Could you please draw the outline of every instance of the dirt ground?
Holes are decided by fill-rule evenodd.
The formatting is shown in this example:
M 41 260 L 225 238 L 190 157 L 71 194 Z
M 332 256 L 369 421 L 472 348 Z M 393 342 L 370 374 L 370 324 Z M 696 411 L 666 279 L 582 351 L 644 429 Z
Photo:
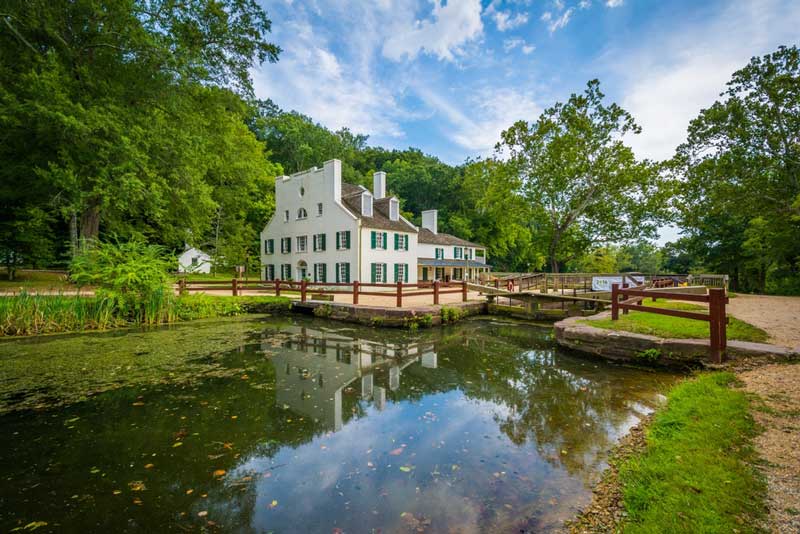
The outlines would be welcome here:
M 800 297 L 789 297 L 737 294 L 737 296 L 730 298 L 727 311 L 735 317 L 765 330 L 770 336 L 770 343 L 790 348 L 800 348 Z
M 745 391 L 758 395 L 763 403 L 760 407 L 757 402 L 753 415 L 764 431 L 756 438 L 756 446 L 759 456 L 765 461 L 761 468 L 768 483 L 769 530 L 775 533 L 800 533 L 800 446 L 800 372 L 800 364 L 773 364 L 740 373 L 739 377 L 744 383 Z

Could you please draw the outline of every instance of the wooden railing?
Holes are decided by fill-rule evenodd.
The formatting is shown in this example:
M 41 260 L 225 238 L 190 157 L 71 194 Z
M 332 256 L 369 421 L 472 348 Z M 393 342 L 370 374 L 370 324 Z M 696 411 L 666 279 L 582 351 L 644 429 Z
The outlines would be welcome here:
M 279 280 L 269 281 L 250 280 L 250 281 L 235 279 L 229 280 L 188 280 L 182 277 L 177 284 L 180 292 L 211 291 L 230 290 L 233 297 L 248 289 L 272 293 L 276 296 L 280 296 L 282 292 L 299 292 L 301 302 L 306 302 L 310 295 L 332 295 L 343 294 L 352 295 L 352 303 L 358 306 L 360 295 L 370 296 L 395 297 L 396 307 L 402 307 L 404 297 L 431 296 L 434 305 L 440 304 L 440 295 L 453 294 L 461 294 L 461 301 L 467 301 L 467 281 L 403 283 L 364 283 L 356 281 L 350 283 L 310 282 L 306 280 L 298 281 L 283 281 Z
M 618 320 L 620 309 L 625 315 L 630 310 L 710 322 L 710 358 L 713 362 L 720 363 L 724 360 L 727 344 L 727 326 L 726 305 L 729 301 L 724 288 L 709 288 L 707 294 L 703 295 L 692 294 L 648 291 L 642 286 L 630 288 L 622 287 L 618 284 L 612 284 L 612 320 Z M 663 298 L 683 301 L 707 303 L 709 313 L 661 308 L 641 305 L 645 298 L 651 298 L 655 302 L 657 298 Z

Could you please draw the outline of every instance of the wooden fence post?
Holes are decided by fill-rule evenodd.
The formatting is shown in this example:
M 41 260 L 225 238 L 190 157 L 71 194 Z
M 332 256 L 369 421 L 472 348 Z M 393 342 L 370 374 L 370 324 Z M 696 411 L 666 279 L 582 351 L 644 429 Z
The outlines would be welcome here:
M 467 283 L 466 281 L 462 281 L 462 302 L 466 302 L 467 300 Z
M 276 296 L 280 296 L 281 287 L 281 281 L 279 280 L 275 280 L 275 294 Z
M 300 286 L 301 294 L 301 302 L 306 302 L 307 281 L 306 279 L 302 279 L 301 282 Z
M 720 364 L 723 360 L 726 347 L 726 327 L 725 298 L 725 290 L 722 288 L 711 288 L 708 290 L 709 302 L 710 326 L 710 357 L 713 362 Z
M 438 305 L 439 303 L 439 281 L 435 280 L 433 284 L 433 295 L 434 305 Z M 496 281 L 499 285 L 499 281 L 496 280 Z
M 613 282 L 612 286 L 611 297 L 611 306 L 612 320 L 619 320 L 619 284 Z
M 359 301 L 359 281 L 357 280 L 353 282 L 353 303 L 354 305 L 358 305 Z
M 182 295 L 186 293 L 187 291 L 187 283 L 186 278 L 180 278 L 178 283 L 179 289 L 179 294 Z
M 396 306 L 399 308 L 403 307 L 402 306 L 402 291 L 403 283 L 399 280 L 396 285 Z
M 234 296 L 238 296 L 238 280 L 235 278 L 233 278 L 232 281 L 232 295 Z
M 625 282 L 622 283 L 622 288 L 624 289 L 629 287 L 629 284 Z M 627 309 L 623 309 L 623 315 L 627 315 L 629 312 L 629 310 Z M 625 297 L 623 294 L 623 299 L 625 299 Z M 624 276 L 623 279 L 624 281 Z

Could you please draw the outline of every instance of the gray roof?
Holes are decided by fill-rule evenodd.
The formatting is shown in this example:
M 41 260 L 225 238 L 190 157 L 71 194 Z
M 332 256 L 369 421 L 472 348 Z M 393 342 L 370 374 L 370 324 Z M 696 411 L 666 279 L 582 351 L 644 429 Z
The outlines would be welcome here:
M 483 245 L 471 242 L 446 233 L 439 233 L 435 234 L 426 228 L 420 228 L 418 238 L 419 243 L 439 245 L 464 246 L 467 247 L 486 248 Z
M 342 184 L 342 202 L 346 208 L 361 220 L 363 226 L 370 228 L 402 232 L 413 233 L 417 231 L 416 228 L 408 223 L 401 217 L 396 221 L 392 221 L 389 216 L 389 197 L 381 199 L 373 199 L 373 211 L 372 216 L 366 216 L 361 213 L 361 195 L 368 190 L 362 187 L 344 182 Z
M 483 268 L 487 268 L 491 269 L 491 265 L 472 260 L 444 259 L 422 258 L 418 258 L 418 264 L 423 266 L 444 267 L 460 267 Z

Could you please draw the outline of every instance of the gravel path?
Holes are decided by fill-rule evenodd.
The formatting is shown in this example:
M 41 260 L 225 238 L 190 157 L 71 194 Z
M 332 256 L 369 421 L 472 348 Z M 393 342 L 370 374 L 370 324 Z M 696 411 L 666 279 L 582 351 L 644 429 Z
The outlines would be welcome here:
M 765 461 L 761 468 L 768 482 L 769 529 L 775 533 L 800 533 L 800 364 L 773 364 L 740 373 L 739 377 L 744 383 L 745 391 L 759 395 L 764 404 L 752 412 L 757 422 L 764 430 L 755 441 L 759 456 Z
M 786 297 L 738 294 L 735 298 L 730 298 L 727 311 L 735 317 L 763 329 L 769 334 L 771 343 L 790 348 L 800 348 L 800 297 Z

